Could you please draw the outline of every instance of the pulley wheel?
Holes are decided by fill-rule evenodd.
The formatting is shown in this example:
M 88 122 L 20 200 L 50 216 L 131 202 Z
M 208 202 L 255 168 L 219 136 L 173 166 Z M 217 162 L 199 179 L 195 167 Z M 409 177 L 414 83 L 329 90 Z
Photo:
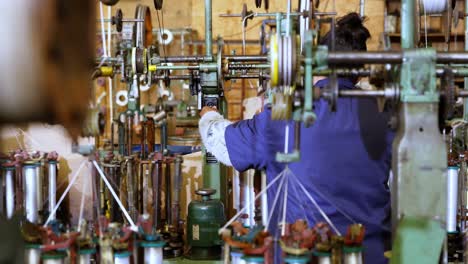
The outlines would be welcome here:
M 217 63 L 217 70 L 218 84 L 221 89 L 224 90 L 224 78 L 222 60 L 222 56 L 224 45 L 224 43 L 222 39 L 220 38 L 219 37 L 218 42 Z
M 135 12 L 135 19 L 142 20 L 144 22 L 136 22 L 134 27 L 134 46 L 141 48 L 143 48 L 151 46 L 153 42 L 153 36 L 152 29 L 153 31 L 151 16 L 150 7 L 143 5 L 137 5 Z
M 112 22 L 111 20 L 112 25 L 115 25 L 116 27 L 117 32 L 122 32 L 123 22 L 122 23 L 123 18 L 123 14 L 121 9 L 117 9 L 116 14 L 113 18 L 112 16 Z
M 276 87 L 278 85 L 279 81 L 279 64 L 278 45 L 277 34 L 273 35 L 272 36 L 270 40 L 270 55 L 269 53 L 270 61 L 270 79 L 271 85 L 272 87 Z
M 119 0 L 99 0 L 104 4 L 109 6 L 113 6 L 119 2 Z

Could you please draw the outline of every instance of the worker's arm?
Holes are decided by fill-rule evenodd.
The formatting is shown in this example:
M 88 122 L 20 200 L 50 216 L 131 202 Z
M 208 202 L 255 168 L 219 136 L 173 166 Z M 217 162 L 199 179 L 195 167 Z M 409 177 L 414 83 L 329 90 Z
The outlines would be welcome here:
M 208 152 L 212 153 L 220 162 L 231 167 L 232 165 L 226 145 L 225 136 L 226 127 L 232 123 L 225 119 L 219 114 L 215 108 L 204 107 L 200 113 L 201 117 L 199 124 L 199 129 L 202 140 L 204 145 Z
M 199 128 L 201 136 L 206 148 L 219 160 L 223 163 L 232 166 L 239 171 L 244 171 L 251 168 L 260 169 L 265 168 L 270 153 L 275 150 L 270 149 L 271 142 L 269 142 L 266 133 L 271 111 L 268 109 L 250 119 L 232 123 L 225 119 L 214 109 L 204 107 L 200 114 L 202 117 L 199 123 Z

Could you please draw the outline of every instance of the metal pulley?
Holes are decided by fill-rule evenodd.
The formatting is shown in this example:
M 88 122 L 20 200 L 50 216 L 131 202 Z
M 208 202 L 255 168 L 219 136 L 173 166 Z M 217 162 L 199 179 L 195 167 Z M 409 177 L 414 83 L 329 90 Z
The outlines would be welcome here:
M 163 2 L 163 0 L 154 0 L 154 5 L 156 10 L 162 10 Z
M 85 137 L 95 137 L 100 135 L 104 132 L 105 126 L 105 120 L 104 115 L 100 110 L 99 108 L 92 108 L 88 110 L 86 122 L 84 124 L 82 130 L 82 136 Z
M 327 86 L 323 88 L 323 94 L 322 96 L 328 103 L 329 110 L 332 112 L 336 112 L 337 101 L 339 93 L 338 82 L 336 74 L 337 73 L 333 71 L 332 75 L 329 78 L 329 82 Z
M 287 87 L 295 85 L 296 75 L 296 71 L 298 67 L 297 52 L 297 42 L 295 36 L 280 36 L 278 39 L 276 35 L 272 35 L 270 42 L 270 61 L 271 87 L 280 87 L 284 86 Z
M 151 16 L 150 7 L 143 5 L 137 5 L 135 12 L 135 18 L 138 22 L 135 23 L 134 34 L 134 43 L 133 43 L 135 47 L 143 48 L 151 46 L 153 43 L 153 36 L 152 29 L 153 31 Z
M 111 21 L 112 25 L 115 25 L 116 27 L 117 32 L 122 32 L 123 24 L 123 14 L 121 9 L 117 9 L 116 14 L 116 15 L 112 17 Z

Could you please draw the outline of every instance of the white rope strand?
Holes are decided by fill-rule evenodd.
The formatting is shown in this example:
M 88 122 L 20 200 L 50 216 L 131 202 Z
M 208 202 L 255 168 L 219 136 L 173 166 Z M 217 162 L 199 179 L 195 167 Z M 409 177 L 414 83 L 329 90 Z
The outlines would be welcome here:
M 286 182 L 284 194 L 283 207 L 282 225 L 281 235 L 283 236 L 285 235 L 286 227 L 286 220 L 287 204 L 288 192 L 288 188 L 289 178 L 286 178 L 285 176 Z
M 88 177 L 85 177 L 84 181 L 83 179 L 82 193 L 80 207 L 79 219 L 78 224 L 78 232 L 80 232 L 81 226 L 83 220 L 85 196 L 85 189 L 87 188 L 88 184 Z
M 264 228 L 265 232 L 267 230 L 271 221 L 271 219 L 279 197 L 281 192 L 282 187 L 284 183 L 286 176 L 284 176 L 277 190 L 277 192 L 273 201 L 272 207 L 270 208 L 270 212 L 268 216 L 267 223 Z M 286 170 L 283 171 L 284 175 L 286 175 Z
M 284 176 L 284 173 L 280 173 L 277 177 L 272 180 L 266 187 L 265 189 L 264 189 L 256 195 L 254 200 L 252 201 L 253 203 L 264 193 L 277 181 L 283 176 Z M 248 207 L 249 206 L 245 206 L 234 216 L 220 229 L 220 233 L 233 223 L 240 215 L 244 213 L 244 212 Z
M 52 219 L 61 204 L 73 185 L 77 179 L 81 170 L 85 164 L 86 161 L 82 161 L 78 169 L 73 176 L 72 179 L 64 192 L 50 214 L 47 220 L 43 226 L 46 227 Z
M 335 232 L 337 235 L 341 236 L 341 234 L 334 224 L 333 224 L 329 218 L 325 213 L 320 207 L 313 197 L 311 196 L 299 180 L 294 174 L 292 174 L 297 183 L 304 193 L 308 198 L 314 205 L 322 216 L 330 226 Z
M 106 177 L 99 166 L 95 160 L 92 161 L 92 162 L 95 167 L 103 180 L 114 198 L 118 204 L 128 221 L 131 226 L 131 229 L 134 230 L 138 230 L 138 228 L 133 221 L 117 195 L 111 185 L 108 181 Z

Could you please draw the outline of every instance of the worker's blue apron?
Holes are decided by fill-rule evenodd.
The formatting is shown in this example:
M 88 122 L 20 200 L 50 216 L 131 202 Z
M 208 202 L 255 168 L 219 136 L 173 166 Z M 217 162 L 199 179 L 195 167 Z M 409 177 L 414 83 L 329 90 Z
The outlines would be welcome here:
M 336 210 L 335 206 L 341 209 L 355 221 L 366 226 L 365 249 L 364 255 L 366 263 L 378 264 L 387 262 L 383 255 L 384 251 L 389 249 L 390 235 L 390 196 L 388 184 L 388 177 L 391 164 L 391 147 L 394 133 L 387 128 L 388 113 L 378 113 L 375 99 L 339 98 L 336 112 L 331 112 L 326 101 L 321 99 L 314 102 L 314 111 L 317 116 L 316 122 L 309 128 L 301 127 L 301 161 L 288 165 L 291 170 L 344 236 L 346 229 L 352 222 Z M 275 161 L 275 153 L 284 151 L 285 121 L 271 121 L 271 111 L 267 105 L 264 111 L 251 119 L 238 122 L 227 127 L 225 137 L 230 159 L 234 167 L 241 172 L 249 168 L 266 169 L 268 181 L 274 179 L 286 166 Z M 302 191 L 293 176 L 289 176 L 286 221 L 291 223 L 300 218 L 306 218 L 311 225 L 325 220 Z M 279 197 L 270 226 L 270 230 L 275 230 L 275 226 L 282 220 L 282 196 Z M 346 79 L 339 79 L 339 89 L 354 89 L 353 83 Z M 289 151 L 292 151 L 294 139 L 294 124 L 289 122 Z M 278 184 L 268 191 L 269 208 L 273 204 Z M 327 86 L 328 80 L 321 80 L 315 86 L 322 87 Z M 318 192 L 324 195 L 325 200 Z M 333 205 L 326 201 L 331 200 Z

